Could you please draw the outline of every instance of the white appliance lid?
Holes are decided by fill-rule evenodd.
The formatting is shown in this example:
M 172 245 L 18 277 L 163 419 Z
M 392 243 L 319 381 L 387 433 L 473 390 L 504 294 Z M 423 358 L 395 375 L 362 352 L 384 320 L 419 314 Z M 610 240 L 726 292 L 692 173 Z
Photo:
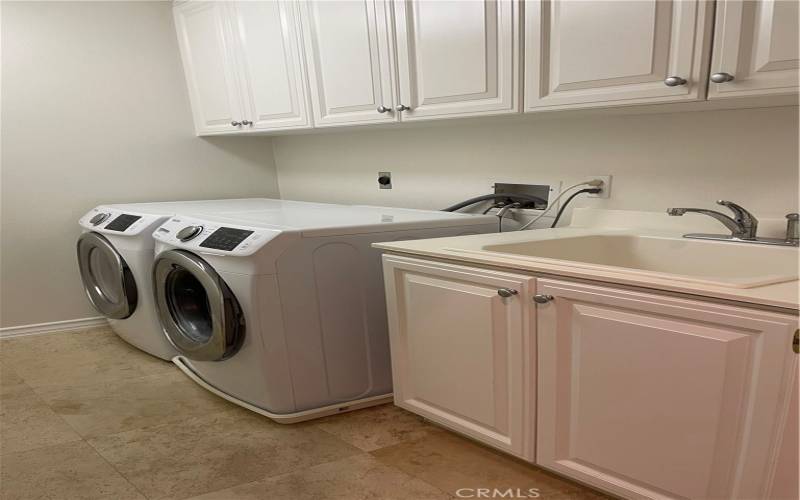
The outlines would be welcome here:
M 178 213 L 210 213 L 234 213 L 250 211 L 311 207 L 322 208 L 336 206 L 330 204 L 263 198 L 240 198 L 234 199 L 195 200 L 179 201 L 133 203 L 115 204 L 105 204 L 96 208 L 106 208 L 115 209 L 121 211 L 142 214 L 169 216 Z
M 392 231 L 408 229 L 496 224 L 496 217 L 492 215 L 481 215 L 425 210 L 367 206 L 328 205 L 329 206 L 296 206 L 221 215 L 210 214 L 206 215 L 191 214 L 196 218 L 217 224 L 227 224 L 284 231 L 299 231 L 305 236 L 314 236 Z

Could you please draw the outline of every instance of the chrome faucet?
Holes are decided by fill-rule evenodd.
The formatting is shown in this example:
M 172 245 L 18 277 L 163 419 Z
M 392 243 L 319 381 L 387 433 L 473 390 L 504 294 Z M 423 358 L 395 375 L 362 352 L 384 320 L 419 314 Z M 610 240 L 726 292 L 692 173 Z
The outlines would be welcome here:
M 731 232 L 731 238 L 746 240 L 755 240 L 757 231 L 758 221 L 753 215 L 742 207 L 732 202 L 723 200 L 719 200 L 716 204 L 729 208 L 734 214 L 733 218 L 719 212 L 711 210 L 695 208 L 668 208 L 667 213 L 671 216 L 681 216 L 687 213 L 700 213 L 714 218 L 726 226 Z
M 733 217 L 713 210 L 694 208 L 668 208 L 667 213 L 671 216 L 681 216 L 687 213 L 697 213 L 709 216 L 719 221 L 731 231 L 731 235 L 723 235 L 696 233 L 684 234 L 685 238 L 733 241 L 786 246 L 798 246 L 797 241 L 792 241 L 788 237 L 783 239 L 773 238 L 761 238 L 757 237 L 758 220 L 748 211 L 739 205 L 729 201 L 719 200 L 716 204 L 727 207 L 733 213 Z

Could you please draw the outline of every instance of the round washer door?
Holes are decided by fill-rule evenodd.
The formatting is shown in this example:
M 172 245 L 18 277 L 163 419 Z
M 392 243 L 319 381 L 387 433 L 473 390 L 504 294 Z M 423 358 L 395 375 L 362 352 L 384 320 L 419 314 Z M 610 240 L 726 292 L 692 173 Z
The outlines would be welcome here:
M 239 303 L 229 287 L 211 266 L 198 256 L 179 250 L 169 250 L 157 255 L 153 268 L 154 292 L 159 319 L 169 340 L 180 353 L 193 360 L 204 361 L 214 361 L 226 359 L 236 353 L 243 341 L 245 332 L 244 316 Z
M 138 300 L 138 292 L 134 277 L 127 263 L 108 240 L 99 233 L 87 232 L 79 237 L 77 243 L 77 254 L 80 273 L 84 288 L 91 303 L 100 313 L 111 319 L 124 319 L 132 315 L 136 308 Z

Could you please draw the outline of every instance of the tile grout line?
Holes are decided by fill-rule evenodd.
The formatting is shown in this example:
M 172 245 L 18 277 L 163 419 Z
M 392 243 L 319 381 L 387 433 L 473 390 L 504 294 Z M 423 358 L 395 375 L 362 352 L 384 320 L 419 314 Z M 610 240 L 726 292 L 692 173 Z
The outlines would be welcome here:
M 136 491 L 145 499 L 151 500 L 151 497 L 148 496 L 142 491 L 121 471 L 102 454 L 97 448 L 92 445 L 89 441 L 82 437 L 82 441 L 86 443 L 94 452 L 97 455 L 106 463 Z

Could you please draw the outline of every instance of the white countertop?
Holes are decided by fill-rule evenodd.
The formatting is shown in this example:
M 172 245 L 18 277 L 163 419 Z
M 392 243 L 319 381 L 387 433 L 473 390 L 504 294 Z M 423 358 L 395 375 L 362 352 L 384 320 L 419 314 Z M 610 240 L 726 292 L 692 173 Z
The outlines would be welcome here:
M 531 257 L 483 250 L 485 246 L 549 240 L 582 236 L 619 235 L 649 236 L 663 238 L 681 238 L 684 233 L 699 232 L 725 234 L 725 228 L 717 222 L 702 216 L 671 217 L 660 213 L 589 209 L 575 209 L 572 224 L 563 228 L 522 231 L 408 241 L 377 243 L 372 246 L 387 251 L 485 265 L 501 268 L 635 286 L 767 306 L 796 310 L 800 309 L 800 281 L 796 280 L 748 288 L 721 286 L 679 277 L 619 267 L 585 264 L 549 258 Z M 781 219 L 761 220 L 767 235 L 775 235 L 781 226 Z M 753 245 L 748 243 L 723 243 L 719 245 Z M 795 268 L 790 271 L 797 277 Z

